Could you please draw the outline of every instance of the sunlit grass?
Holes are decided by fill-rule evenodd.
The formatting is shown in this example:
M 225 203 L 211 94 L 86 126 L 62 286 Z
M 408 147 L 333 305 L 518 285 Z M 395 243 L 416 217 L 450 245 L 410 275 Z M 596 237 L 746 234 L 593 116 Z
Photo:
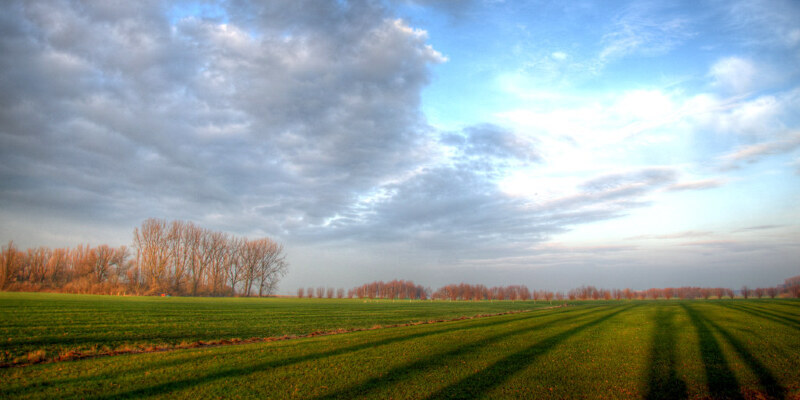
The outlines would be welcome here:
M 123 297 L 61 294 L 0 292 L 0 363 L 27 360 L 27 354 L 44 351 L 49 359 L 69 351 L 102 353 L 121 348 L 146 348 L 154 346 L 226 339 L 308 334 L 312 332 L 369 327 L 497 313 L 515 310 L 524 310 L 550 306 L 544 302 L 468 302 L 389 300 L 261 298 Z
M 2 397 L 62 397 L 105 398 L 154 396 L 168 398 L 246 397 L 263 398 L 653 398 L 793 398 L 800 395 L 800 303 L 793 301 L 648 301 L 576 306 L 478 319 L 352 333 L 279 342 L 110 357 L 1 370 Z

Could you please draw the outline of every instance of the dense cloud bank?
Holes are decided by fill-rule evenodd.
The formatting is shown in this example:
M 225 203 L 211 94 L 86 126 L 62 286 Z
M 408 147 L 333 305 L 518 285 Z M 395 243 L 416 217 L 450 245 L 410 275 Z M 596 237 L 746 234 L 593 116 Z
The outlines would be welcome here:
M 546 204 L 535 204 L 503 194 L 495 184 L 504 167 L 539 163 L 537 144 L 489 123 L 453 132 L 436 132 L 420 113 L 420 90 L 429 82 L 429 67 L 446 59 L 426 43 L 426 34 L 389 15 L 381 6 L 372 3 L 300 2 L 233 2 L 209 17 L 186 16 L 155 2 L 125 6 L 67 1 L 38 3 L 19 2 L 7 4 L 3 18 L 0 133 L 2 157 L 0 190 L 7 211 L 50 214 L 82 221 L 121 223 L 153 216 L 196 219 L 240 231 L 257 231 L 309 241 L 349 238 L 380 241 L 410 238 L 447 242 L 455 247 L 472 238 L 534 240 L 573 224 L 617 216 L 622 205 L 637 203 L 640 196 L 673 176 L 667 171 L 655 180 L 646 173 L 630 172 L 614 189 L 587 182 L 587 192 Z M 592 204 L 613 206 L 583 209 Z
M 118 7 L 105 3 L 50 2 L 9 4 L 3 18 L 1 100 L 3 198 L 9 207 L 71 213 L 77 218 L 135 218 L 143 213 L 184 214 L 200 220 L 216 214 L 246 220 L 255 218 L 266 230 L 282 234 L 299 226 L 316 225 L 353 202 L 360 193 L 419 162 L 424 124 L 418 110 L 420 88 L 428 81 L 427 65 L 441 61 L 443 57 L 425 44 L 425 34 L 389 17 L 377 6 L 295 1 L 261 7 L 253 4 L 231 4 L 225 21 L 188 17 L 170 21 L 159 3 Z

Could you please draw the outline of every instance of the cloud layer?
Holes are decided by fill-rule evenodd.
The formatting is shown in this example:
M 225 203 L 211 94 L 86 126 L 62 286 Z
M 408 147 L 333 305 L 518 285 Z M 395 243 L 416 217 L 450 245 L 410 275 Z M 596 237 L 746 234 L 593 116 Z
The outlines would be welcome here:
M 3 196 L 7 207 L 75 212 L 80 218 L 108 218 L 121 212 L 129 222 L 151 213 L 200 220 L 215 214 L 244 213 L 273 224 L 263 229 L 275 233 L 292 228 L 293 223 L 318 224 L 351 203 L 357 196 L 393 174 L 416 165 L 425 154 L 423 132 L 427 129 L 418 109 L 420 88 L 428 82 L 428 66 L 444 59 L 426 43 L 425 33 L 387 16 L 381 7 L 292 2 L 265 5 L 239 4 L 226 11 L 230 21 L 224 22 L 189 17 L 170 23 L 157 3 L 125 8 L 99 3 L 78 5 L 66 2 L 12 4 L 4 14 L 2 46 L 3 57 L 1 130 L 3 146 Z

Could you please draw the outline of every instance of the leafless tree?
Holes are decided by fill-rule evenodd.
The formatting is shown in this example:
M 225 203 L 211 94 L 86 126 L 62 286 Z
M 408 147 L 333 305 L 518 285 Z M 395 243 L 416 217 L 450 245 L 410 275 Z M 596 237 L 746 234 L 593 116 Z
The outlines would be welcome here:
M 203 236 L 202 243 L 203 253 L 202 260 L 208 264 L 204 267 L 208 272 L 208 277 L 211 293 L 215 295 L 222 295 L 224 291 L 223 288 L 226 281 L 227 268 L 230 258 L 230 252 L 229 248 L 231 244 L 229 237 L 225 233 L 207 231 Z
M 767 295 L 771 298 L 774 299 L 777 295 L 779 291 L 777 287 L 768 287 L 766 290 Z
M 4 289 L 10 284 L 15 282 L 21 269 L 21 263 L 24 255 L 18 250 L 12 241 L 9 241 L 7 245 L 2 248 L 0 263 L 1 261 L 0 270 L 0 289 Z
M 167 225 L 165 221 L 156 219 L 148 219 L 142 223 L 141 229 L 137 228 L 134 229 L 134 245 L 136 249 L 137 257 L 137 263 L 146 282 L 151 291 L 157 292 L 165 289 L 164 284 L 166 282 L 167 272 L 170 254 L 167 245 Z
M 751 291 L 748 287 L 749 286 L 744 285 L 741 289 L 741 293 L 744 298 L 744 299 L 748 299 L 750 297 Z
M 188 223 L 185 228 L 184 236 L 184 240 L 189 249 L 189 260 L 188 264 L 189 272 L 189 279 L 190 295 L 196 296 L 200 287 L 208 278 L 206 271 L 212 263 L 213 250 L 208 247 L 212 244 L 209 238 L 210 232 L 191 223 Z

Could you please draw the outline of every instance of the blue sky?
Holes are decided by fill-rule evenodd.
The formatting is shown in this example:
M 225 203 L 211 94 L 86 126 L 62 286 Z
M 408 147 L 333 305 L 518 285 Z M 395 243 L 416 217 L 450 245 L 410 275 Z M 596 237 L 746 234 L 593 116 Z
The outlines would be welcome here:
M 0 238 L 26 246 L 74 246 L 80 243 L 130 245 L 132 229 L 148 217 L 190 220 L 202 226 L 239 235 L 271 237 L 285 243 L 291 267 L 279 290 L 291 294 L 297 286 L 354 286 L 370 280 L 411 279 L 430 287 L 459 281 L 492 285 L 522 283 L 534 288 L 565 289 L 585 284 L 638 288 L 691 285 L 740 287 L 773 285 L 800 271 L 800 65 L 800 5 L 791 1 L 623 2 L 406 1 L 377 2 L 229 1 L 144 2 L 134 5 L 64 1 L 43 3 L 7 2 L 2 6 L 0 50 Z

